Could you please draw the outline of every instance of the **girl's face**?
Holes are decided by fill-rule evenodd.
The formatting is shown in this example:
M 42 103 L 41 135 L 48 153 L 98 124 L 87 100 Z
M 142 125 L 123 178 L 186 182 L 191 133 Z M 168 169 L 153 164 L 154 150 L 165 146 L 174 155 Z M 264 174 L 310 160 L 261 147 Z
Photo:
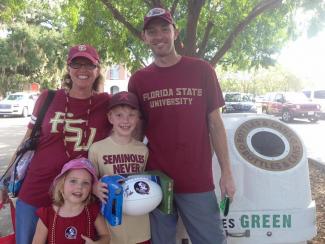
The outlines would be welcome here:
M 68 173 L 65 178 L 63 188 L 62 195 L 65 201 L 65 202 L 74 203 L 83 203 L 88 197 L 91 192 L 92 186 L 92 177 L 90 173 L 86 170 L 84 169 L 73 169 L 68 172 Z
M 124 137 L 128 137 L 132 136 L 132 133 L 136 126 L 139 119 L 139 111 L 128 106 L 116 106 L 109 111 L 108 116 L 109 121 L 113 126 L 113 130 L 116 135 Z

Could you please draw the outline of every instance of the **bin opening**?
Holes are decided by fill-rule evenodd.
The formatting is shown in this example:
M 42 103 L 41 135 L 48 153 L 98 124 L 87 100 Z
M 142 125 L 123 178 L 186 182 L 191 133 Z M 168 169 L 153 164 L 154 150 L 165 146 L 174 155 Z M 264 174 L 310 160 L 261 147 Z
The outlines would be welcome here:
M 285 145 L 283 141 L 280 137 L 275 134 L 268 131 L 262 131 L 258 132 L 252 136 L 251 143 L 253 147 L 256 151 L 262 155 L 269 157 L 277 157 L 283 154 L 285 150 Z

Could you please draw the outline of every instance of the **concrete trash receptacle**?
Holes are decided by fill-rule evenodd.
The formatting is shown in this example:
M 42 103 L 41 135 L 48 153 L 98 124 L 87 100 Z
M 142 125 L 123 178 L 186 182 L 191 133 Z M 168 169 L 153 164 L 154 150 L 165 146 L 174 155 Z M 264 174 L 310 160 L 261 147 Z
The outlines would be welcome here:
M 264 244 L 268 243 L 287 244 L 302 244 L 316 236 L 316 212 L 315 203 L 311 197 L 308 163 L 305 147 L 299 137 L 290 127 L 278 120 L 264 115 L 232 114 L 223 115 L 224 123 L 227 133 L 230 158 L 237 191 L 230 208 L 228 216 L 223 218 L 223 226 L 229 244 Z M 216 156 L 213 155 L 213 164 L 214 180 L 218 200 L 220 200 L 220 191 L 219 187 L 220 171 Z M 177 244 L 188 238 L 184 228 L 181 223 L 178 227 Z

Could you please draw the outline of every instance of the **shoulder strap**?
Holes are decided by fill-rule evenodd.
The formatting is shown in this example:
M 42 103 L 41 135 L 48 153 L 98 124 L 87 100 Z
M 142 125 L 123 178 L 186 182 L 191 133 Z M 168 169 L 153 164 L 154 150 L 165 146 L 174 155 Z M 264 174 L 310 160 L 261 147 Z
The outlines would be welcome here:
M 41 109 L 37 117 L 37 119 L 31 133 L 30 138 L 36 137 L 39 136 L 42 122 L 44 118 L 46 112 L 53 99 L 56 92 L 53 90 L 48 90 L 48 94 L 45 100 L 44 104 Z M 4 184 L 3 180 L 7 178 L 8 174 L 8 173 L 16 161 L 17 160 L 13 160 L 9 166 L 7 168 L 5 172 L 0 178 L 0 186 L 2 182 L 3 185 Z
M 40 131 L 41 125 L 43 121 L 46 111 L 47 113 L 48 108 L 52 101 L 56 92 L 53 90 L 48 90 L 48 94 L 44 103 L 44 104 L 41 109 L 37 117 L 37 119 L 34 126 L 32 130 L 31 137 L 33 137 L 38 133 L 36 132 Z

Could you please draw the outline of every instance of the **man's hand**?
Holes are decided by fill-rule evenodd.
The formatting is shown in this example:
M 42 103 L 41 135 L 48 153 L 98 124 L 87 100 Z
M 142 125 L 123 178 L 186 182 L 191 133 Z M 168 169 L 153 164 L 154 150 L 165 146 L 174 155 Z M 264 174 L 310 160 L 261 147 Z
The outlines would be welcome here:
M 221 173 L 221 177 L 219 182 L 221 193 L 221 199 L 223 199 L 226 195 L 232 200 L 234 196 L 236 190 L 234 181 L 231 173 L 230 172 L 228 173 Z

